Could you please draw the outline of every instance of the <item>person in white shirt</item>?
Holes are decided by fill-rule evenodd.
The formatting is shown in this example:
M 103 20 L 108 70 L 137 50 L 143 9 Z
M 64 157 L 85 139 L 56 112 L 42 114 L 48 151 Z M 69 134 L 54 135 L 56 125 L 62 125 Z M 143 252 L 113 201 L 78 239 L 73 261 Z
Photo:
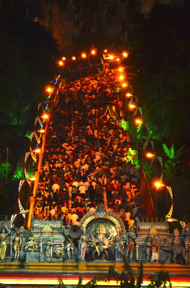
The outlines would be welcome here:
M 75 225 L 76 222 L 79 218 L 77 214 L 75 213 L 73 213 L 70 220 L 71 220 L 72 225 Z
M 86 171 L 88 170 L 89 166 L 88 164 L 85 164 L 81 166 L 81 170 L 82 169 Z
M 57 192 L 55 191 L 60 189 L 60 185 L 58 183 L 54 183 L 52 186 L 52 187 L 53 192 Z
M 96 209 L 93 207 L 92 206 L 89 210 L 90 213 L 93 213 Z
M 75 181 L 71 184 L 74 186 L 78 188 L 79 184 L 79 182 L 77 181 Z
M 86 195 L 86 189 L 84 185 L 81 185 L 79 188 L 79 193 L 82 198 L 85 199 Z
M 85 189 L 88 190 L 89 185 L 90 185 L 88 181 L 87 180 L 84 184 Z
M 97 184 L 95 181 L 92 181 L 92 184 L 95 190 L 96 187 L 96 183 Z
M 50 212 L 52 219 L 54 217 L 56 212 L 55 209 L 56 208 L 52 208 Z

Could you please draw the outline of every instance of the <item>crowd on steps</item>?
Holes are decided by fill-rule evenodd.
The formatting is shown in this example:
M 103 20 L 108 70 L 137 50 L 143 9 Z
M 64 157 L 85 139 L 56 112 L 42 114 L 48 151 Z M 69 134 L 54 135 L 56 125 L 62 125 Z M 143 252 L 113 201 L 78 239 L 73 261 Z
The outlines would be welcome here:
M 121 86 L 115 71 L 110 71 L 106 73 L 90 76 L 62 86 L 59 92 L 59 100 L 51 116 L 46 139 L 45 149 L 37 194 L 36 195 L 34 215 L 36 219 L 42 220 L 59 219 L 62 214 L 64 217 L 64 225 L 69 222 L 72 225 L 80 225 L 80 220 L 87 212 L 95 210 L 98 203 L 103 203 L 108 210 L 112 210 L 122 218 L 128 231 L 133 226 L 135 217 L 141 218 L 147 215 L 142 206 L 142 196 L 140 192 L 139 176 L 129 152 L 131 148 L 132 143 L 129 142 L 128 132 L 121 127 L 119 113 L 121 98 L 118 91 Z

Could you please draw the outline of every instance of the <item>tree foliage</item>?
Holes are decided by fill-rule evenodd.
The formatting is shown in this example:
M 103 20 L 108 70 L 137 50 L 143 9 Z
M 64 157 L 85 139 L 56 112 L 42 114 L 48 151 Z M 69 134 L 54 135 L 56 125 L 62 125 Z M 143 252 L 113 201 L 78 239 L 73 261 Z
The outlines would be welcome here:
M 10 208 L 10 202 L 8 204 L 8 189 L 12 189 L 11 182 L 15 167 L 19 157 L 24 138 L 24 133 L 28 120 L 32 118 L 32 124 L 36 113 L 37 104 L 41 101 L 42 92 L 44 89 L 45 83 L 53 78 L 56 73 L 57 76 L 57 69 L 55 65 L 55 60 L 59 53 L 57 42 L 53 37 L 51 32 L 39 23 L 34 21 L 39 12 L 38 7 L 37 0 L 5 0 L 0 1 L 0 32 L 1 36 L 0 47 L 0 128 L 1 131 L 0 136 L 1 149 L 0 154 L 0 182 L 1 191 L 0 192 L 1 214 L 9 213 L 7 208 Z M 8 167 L 5 167 L 6 147 L 9 147 L 10 154 L 9 161 L 10 163 Z M 3 187 L 5 178 L 9 171 L 7 186 Z M 17 188 L 11 192 L 13 200 L 17 194 Z M 15 205 L 14 200 L 11 205 Z M 11 166 L 13 168 L 10 173 Z
M 0 72 L 0 92 L 1 96 L 0 115 L 0 125 L 23 125 L 28 117 L 30 111 L 30 107 L 40 102 L 41 94 L 45 82 L 53 77 L 55 70 L 54 58 L 58 51 L 58 47 L 50 32 L 45 30 L 39 23 L 32 23 L 22 20 L 6 10 L 1 10 L 0 15 L 0 30 L 1 34 L 0 55 L 0 63 L 1 67 Z
M 154 278 L 148 286 L 150 288 L 158 288 L 162 286 L 162 284 L 164 288 L 166 288 L 166 283 L 169 282 L 169 286 L 171 287 L 169 272 L 159 271 L 161 272 L 157 272 L 155 276 L 154 277 Z
M 10 172 L 11 168 L 11 164 L 9 163 L 1 163 L 0 166 L 0 179 L 2 179 L 6 178 L 6 177 Z
M 79 276 L 79 280 L 77 286 L 77 288 L 83 288 L 81 287 L 89 288 L 98 287 L 98 281 L 103 281 L 108 282 L 112 279 L 116 280 L 117 282 L 120 286 L 118 287 L 125 288 L 140 288 L 142 283 L 143 283 L 143 263 L 141 262 L 140 266 L 139 266 L 137 275 L 136 276 L 136 285 L 135 283 L 135 279 L 133 275 L 132 270 L 130 266 L 124 258 L 124 270 L 120 273 L 117 272 L 111 264 L 109 268 L 107 276 L 108 277 L 100 276 L 95 277 L 85 284 L 84 285 L 82 284 L 83 280 L 82 275 Z M 171 288 L 171 286 L 169 272 L 168 272 L 161 271 L 156 273 L 153 279 L 149 285 L 147 286 L 150 288 L 158 288 L 162 286 L 165 288 L 168 281 Z M 64 288 L 65 286 L 61 277 L 59 277 L 58 282 L 59 282 L 59 286 L 60 288 Z
M 188 151 L 189 150 L 184 151 L 185 145 L 183 146 L 175 153 L 174 148 L 174 144 L 172 144 L 171 149 L 167 149 L 169 148 L 165 145 L 167 144 L 163 144 L 163 148 L 165 153 L 169 158 L 170 159 L 166 161 L 164 165 L 166 169 L 170 170 L 172 172 L 176 172 L 177 164 L 181 163 L 181 161 L 175 159 L 177 158 L 182 154 Z
M 140 105 L 143 109 L 143 114 L 150 129 L 153 132 L 152 137 L 158 139 L 164 139 L 169 143 L 176 143 L 176 146 L 190 143 L 190 127 L 188 124 L 190 120 L 190 115 L 189 111 L 190 107 L 189 94 L 190 84 L 189 80 L 190 74 L 190 35 L 186 32 L 190 27 L 189 19 L 190 5 L 188 1 L 186 1 L 183 8 L 179 9 L 175 9 L 168 5 L 158 5 L 153 8 L 149 16 L 141 20 L 140 18 L 135 27 L 128 35 L 130 44 L 128 46 L 130 52 L 129 63 L 130 69 L 132 73 L 132 81 L 134 89 L 134 93 L 139 96 Z

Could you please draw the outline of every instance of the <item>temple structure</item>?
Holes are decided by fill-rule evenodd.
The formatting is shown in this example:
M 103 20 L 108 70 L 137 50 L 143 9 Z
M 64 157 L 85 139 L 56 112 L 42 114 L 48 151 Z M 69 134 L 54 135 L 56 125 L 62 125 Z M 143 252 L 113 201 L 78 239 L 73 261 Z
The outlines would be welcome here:
M 169 221 L 172 215 L 173 205 L 171 200 L 171 208 L 165 219 L 158 219 L 155 214 L 150 192 L 143 181 L 145 176 L 142 171 L 140 176 L 138 149 L 144 153 L 149 141 L 148 134 L 143 139 L 141 148 L 136 149 L 134 127 L 132 120 L 136 117 L 142 116 L 142 112 L 137 106 L 137 99 L 133 97 L 132 90 L 127 81 L 121 81 L 120 76 L 127 78 L 126 68 L 122 61 L 117 61 L 112 70 L 108 65 L 98 66 L 99 72 L 84 78 L 66 84 L 60 74 L 43 94 L 42 101 L 38 107 L 38 115 L 35 120 L 34 129 L 30 139 L 30 152 L 26 153 L 24 167 L 25 179 L 20 181 L 18 199 L 19 213 L 12 215 L 10 221 L 6 219 L 0 222 L 1 239 L 0 248 L 0 282 L 8 287 L 51 287 L 64 284 L 68 287 L 76 287 L 81 274 L 84 284 L 95 277 L 100 276 L 107 278 L 108 269 L 112 266 L 119 274 L 126 269 L 126 262 L 131 267 L 132 271 L 136 276 L 142 262 L 144 274 L 144 286 L 148 285 L 156 272 L 163 271 L 169 271 L 173 287 L 190 287 L 189 269 L 190 234 L 188 225 L 182 223 L 182 230 L 175 229 L 171 234 L 169 230 Z M 116 287 L 120 285 L 113 276 L 108 282 L 98 281 L 101 287 Z M 18 228 L 18 214 L 23 216 L 23 224 Z M 138 125 L 137 131 L 141 130 Z

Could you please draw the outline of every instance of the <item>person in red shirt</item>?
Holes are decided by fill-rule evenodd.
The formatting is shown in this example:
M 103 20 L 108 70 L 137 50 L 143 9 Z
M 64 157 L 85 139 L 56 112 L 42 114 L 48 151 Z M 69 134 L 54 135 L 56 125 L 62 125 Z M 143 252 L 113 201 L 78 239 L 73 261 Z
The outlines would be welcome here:
M 65 176 L 65 181 L 68 183 L 70 183 L 71 179 L 70 173 Z
M 107 201 L 111 201 L 111 191 L 112 193 L 114 186 L 113 188 L 113 184 L 109 181 L 108 180 L 106 187 Z

